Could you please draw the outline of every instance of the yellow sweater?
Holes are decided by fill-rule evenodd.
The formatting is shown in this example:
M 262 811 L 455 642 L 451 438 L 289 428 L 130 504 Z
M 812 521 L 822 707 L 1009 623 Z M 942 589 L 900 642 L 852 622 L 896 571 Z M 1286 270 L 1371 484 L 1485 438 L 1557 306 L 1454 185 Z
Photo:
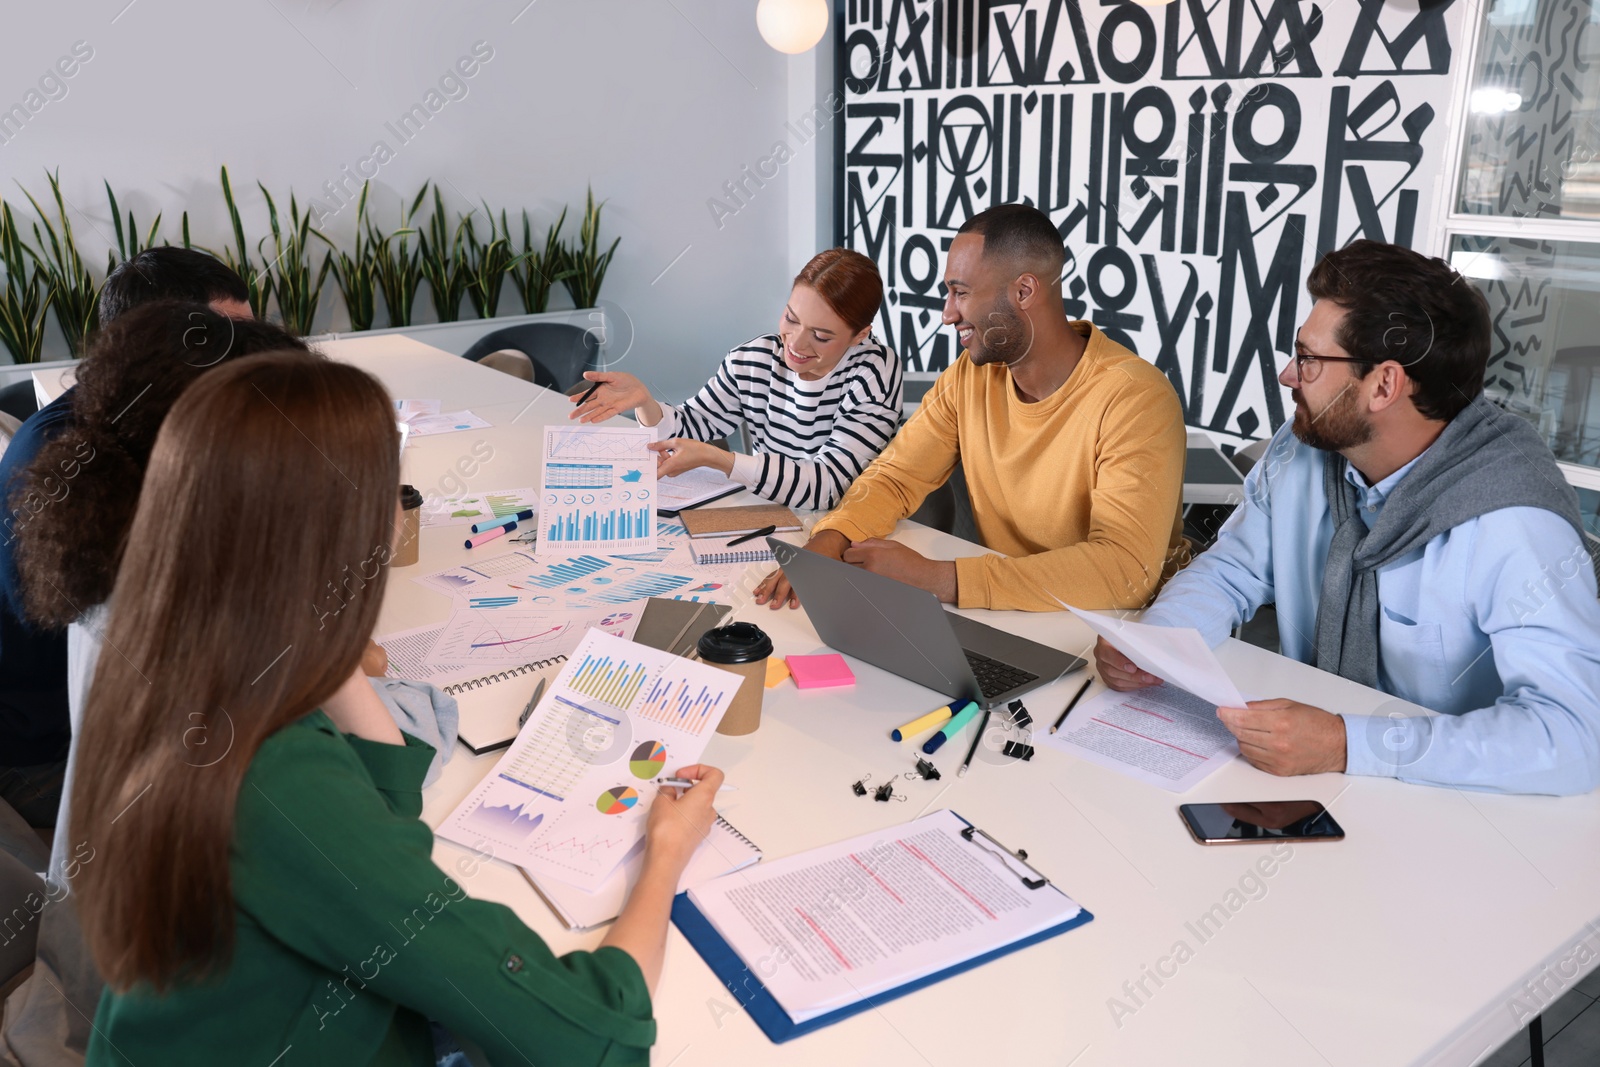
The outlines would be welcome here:
M 886 536 L 962 463 L 981 543 L 1004 554 L 957 559 L 958 603 L 961 608 L 1060 610 L 1055 598 L 1082 609 L 1139 608 L 1149 603 L 1165 578 L 1184 562 L 1180 508 L 1186 436 L 1179 400 L 1167 379 L 1152 366 L 1084 321 L 1072 325 L 1089 343 L 1068 380 L 1053 394 L 1034 404 L 1020 401 L 1006 365 L 974 366 L 965 354 L 934 383 L 917 413 L 814 530 L 837 530 L 853 540 Z

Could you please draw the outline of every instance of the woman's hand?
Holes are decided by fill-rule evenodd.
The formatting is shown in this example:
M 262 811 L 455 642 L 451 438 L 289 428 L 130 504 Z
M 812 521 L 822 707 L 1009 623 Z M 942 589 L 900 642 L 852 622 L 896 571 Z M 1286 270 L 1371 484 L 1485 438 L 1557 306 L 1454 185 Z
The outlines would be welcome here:
M 376 693 L 363 670 L 358 666 L 333 695 L 322 702 L 322 709 L 341 732 L 377 742 L 404 745 L 405 740 L 383 700 Z
M 592 372 L 584 372 L 583 378 L 590 383 L 600 383 L 599 387 L 587 401 L 580 402 L 588 389 L 580 390 L 572 399 L 577 408 L 568 417 L 586 423 L 599 422 L 631 409 L 635 409 L 642 425 L 653 426 L 660 422 L 663 414 L 659 405 L 651 396 L 649 391 L 637 377 L 623 372 Z
M 676 788 L 663 787 L 654 800 L 646 828 L 646 864 L 659 864 L 675 883 L 702 841 L 707 837 L 716 817 L 713 805 L 716 793 L 725 778 L 718 768 L 702 765 L 692 765 L 680 769 L 676 776 L 697 781 L 696 785 L 680 793 Z
M 361 660 L 361 670 L 367 675 L 373 677 L 382 677 L 386 675 L 388 664 L 388 657 L 384 647 L 369 639 Z
M 657 476 L 664 477 L 675 475 L 701 467 L 710 467 L 726 475 L 731 474 L 733 467 L 733 454 L 729 451 L 707 443 L 685 438 L 672 438 L 649 444 L 647 447 L 658 454 Z

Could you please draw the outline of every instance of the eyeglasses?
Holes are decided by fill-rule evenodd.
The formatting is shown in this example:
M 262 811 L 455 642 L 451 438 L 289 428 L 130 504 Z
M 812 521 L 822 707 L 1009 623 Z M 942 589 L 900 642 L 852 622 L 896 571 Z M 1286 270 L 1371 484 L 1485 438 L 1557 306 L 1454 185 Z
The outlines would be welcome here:
M 1320 375 L 1321 363 L 1366 363 L 1370 361 L 1349 357 L 1332 357 L 1296 352 L 1292 357 L 1297 379 L 1304 384 L 1313 383 Z

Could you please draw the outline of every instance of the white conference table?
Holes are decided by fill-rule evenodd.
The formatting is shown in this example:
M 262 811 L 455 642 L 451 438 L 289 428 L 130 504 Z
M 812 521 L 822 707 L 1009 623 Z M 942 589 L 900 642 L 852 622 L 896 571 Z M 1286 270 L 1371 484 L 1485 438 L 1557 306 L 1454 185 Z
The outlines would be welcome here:
M 1031 1063 L 1105 1067 L 1470 1065 L 1483 1058 L 1594 967 L 1600 948 L 1600 793 L 1573 798 L 1495 796 L 1334 774 L 1281 780 L 1237 760 L 1180 797 L 1040 745 L 1032 762 L 978 762 L 964 780 L 955 777 L 968 734 L 936 755 L 941 781 L 898 780 L 904 804 L 853 796 L 849 783 L 870 773 L 875 783 L 911 769 L 913 749 L 889 741 L 890 728 L 944 701 L 929 691 L 853 659 L 854 688 L 801 692 L 788 683 L 767 693 L 762 727 L 749 737 L 714 736 L 705 754 L 740 791 L 723 795 L 718 808 L 773 858 L 891 826 L 938 807 L 952 808 L 1016 849 L 1097 917 L 1090 924 L 784 1045 L 771 1044 L 674 929 L 656 1002 L 658 1064 L 952 1065 Z M 470 407 L 494 427 L 413 440 L 405 452 L 405 479 L 429 489 L 452 471 L 475 490 L 538 485 L 541 427 L 565 420 L 566 399 L 403 337 L 328 342 L 323 350 L 377 374 L 396 397 L 441 399 L 445 411 Z M 1178 802 L 1306 799 L 1326 803 L 1349 835 L 1343 843 L 1301 844 L 1260 883 L 1249 880 L 1270 846 L 1200 847 L 1175 815 Z M 1246 694 L 1295 697 L 1343 713 L 1406 710 L 1392 698 L 1230 639 L 1218 654 Z M 504 902 L 560 952 L 596 946 L 604 932 L 568 933 L 515 870 L 492 860 L 463 876 L 464 848 L 437 840 L 434 859 L 474 896 Z M 451 604 L 410 579 L 470 558 L 454 528 L 424 530 L 420 564 L 391 572 L 379 633 L 441 621 Z M 1069 615 L 975 611 L 974 618 L 1076 652 L 1089 646 L 1089 631 Z M 427 795 L 424 820 L 436 824 L 495 763 L 459 747 Z M 822 645 L 803 613 L 750 605 L 736 613 L 768 630 L 780 655 L 818 651 Z M 906 522 L 895 536 L 928 554 L 950 558 L 984 549 Z M 1083 676 L 1074 675 L 1026 698 L 1039 730 L 1047 729 Z M 1202 940 L 1193 927 L 1217 905 L 1236 908 Z

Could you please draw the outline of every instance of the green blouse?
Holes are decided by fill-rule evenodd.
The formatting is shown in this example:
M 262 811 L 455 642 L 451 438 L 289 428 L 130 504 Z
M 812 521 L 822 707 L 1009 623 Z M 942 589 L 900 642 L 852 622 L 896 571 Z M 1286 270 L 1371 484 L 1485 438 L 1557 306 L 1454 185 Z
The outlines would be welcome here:
M 503 905 L 470 899 L 432 860 L 433 833 L 420 821 L 421 783 L 435 750 L 411 737 L 403 747 L 342 735 L 320 709 L 279 731 L 263 744 L 248 770 L 238 798 L 231 868 L 236 930 L 232 960 L 212 977 L 159 995 L 146 988 L 102 995 L 86 1062 L 93 1065 L 315 1064 L 433 1065 L 429 1018 L 480 1044 L 496 1064 L 645 1064 L 656 1035 L 648 989 L 633 957 L 614 947 L 557 956 Z

